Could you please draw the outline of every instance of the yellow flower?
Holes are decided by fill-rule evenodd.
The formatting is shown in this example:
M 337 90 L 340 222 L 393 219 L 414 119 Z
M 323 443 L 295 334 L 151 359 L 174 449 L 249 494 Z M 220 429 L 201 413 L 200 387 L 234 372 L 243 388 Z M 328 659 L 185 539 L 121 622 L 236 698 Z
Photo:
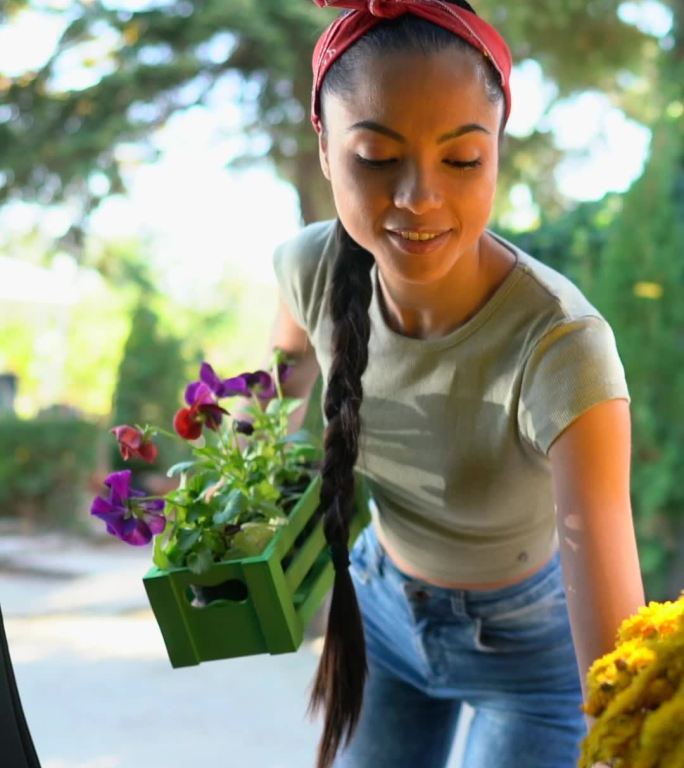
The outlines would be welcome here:
M 628 768 L 684 768 L 684 741 L 681 736 L 684 731 L 684 591 L 677 601 L 661 603 L 652 602 L 624 621 L 618 631 L 615 649 L 594 662 L 587 675 L 587 698 L 583 709 L 597 719 L 582 746 L 579 768 L 588 768 L 598 761 L 614 761 L 613 765 Z
M 139 40 L 141 32 L 140 24 L 134 22 L 129 24 L 124 28 L 122 32 L 125 42 L 129 45 L 133 45 Z
M 660 299 L 663 294 L 663 287 L 660 283 L 642 281 L 635 283 L 633 289 L 634 295 L 640 298 L 645 298 L 655 300 Z

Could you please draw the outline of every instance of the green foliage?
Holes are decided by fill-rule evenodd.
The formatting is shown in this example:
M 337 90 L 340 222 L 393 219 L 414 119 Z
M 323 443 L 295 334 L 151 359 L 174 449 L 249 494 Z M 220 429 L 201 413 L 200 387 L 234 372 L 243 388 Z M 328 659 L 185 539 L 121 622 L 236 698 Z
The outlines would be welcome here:
M 29 322 L 25 318 L 9 317 L 2 317 L 0 321 L 0 371 L 4 373 L 11 372 L 17 376 L 19 395 L 37 391 L 40 386 L 39 371 L 34 361 L 35 355 L 35 340 L 36 332 Z
M 63 390 L 59 401 L 75 405 L 81 412 L 103 416 L 109 414 L 116 383 L 117 369 L 122 358 L 123 348 L 129 332 L 131 319 L 128 308 L 130 301 L 123 298 L 120 291 L 115 291 L 104 284 L 99 290 L 83 298 L 69 309 L 65 346 L 66 350 L 63 371 Z M 23 389 L 27 383 L 22 375 L 21 381 Z
M 9 17 L 10 19 L 18 12 L 26 8 L 29 3 L 29 0 L 5 0 L 0 7 L 0 23 L 5 22 Z
M 47 203 L 77 196 L 87 212 L 101 200 L 87 182 L 92 173 L 108 178 L 109 194 L 124 189 L 122 161 L 114 148 L 125 142 L 137 142 L 151 159 L 156 151 L 147 139 L 175 112 L 212 101 L 220 87 L 233 86 L 243 113 L 243 146 L 237 159 L 245 162 L 268 154 L 284 178 L 292 182 L 300 194 L 304 221 L 323 218 L 332 211 L 328 187 L 319 171 L 316 140 L 308 121 L 311 78 L 310 57 L 316 37 L 337 12 L 318 10 L 310 0 L 206 0 L 200 3 L 165 3 L 135 12 L 117 11 L 95 0 L 71 8 L 72 19 L 50 61 L 41 69 L 0 83 L 0 92 L 12 116 L 0 124 L 0 171 L 8 175 L 6 184 L 0 183 L 0 203 L 17 195 Z M 620 0 L 562 1 L 547 2 L 543 7 L 528 3 L 503 4 L 482 0 L 477 11 L 498 26 L 510 43 L 515 61 L 537 58 L 549 79 L 557 84 L 560 97 L 585 88 L 605 89 L 618 99 L 626 94 L 624 71 L 642 73 L 654 41 L 617 17 Z M 57 90 L 53 84 L 65 50 L 75 55 L 89 43 L 102 38 L 105 29 L 115 42 L 100 61 L 89 61 L 83 53 L 83 66 L 94 73 L 94 84 L 82 89 Z M 548 147 L 548 137 L 537 134 L 520 142 L 520 149 L 532 162 L 518 163 L 514 145 L 510 167 L 526 178 L 552 179 L 551 169 L 558 155 Z M 637 109 L 645 100 L 632 100 L 627 103 Z M 551 181 L 543 188 L 553 196 Z
M 153 423 L 170 427 L 175 413 L 181 405 L 184 386 L 188 379 L 181 340 L 173 336 L 164 334 L 161 329 L 157 312 L 143 294 L 134 311 L 129 336 L 125 345 L 113 401 L 112 426 L 126 424 L 131 425 Z M 179 459 L 178 449 L 174 443 L 162 442 L 159 447 L 158 464 L 167 466 Z M 112 442 L 112 456 L 114 468 L 120 469 L 125 466 Z M 135 461 L 130 467 L 136 471 L 149 470 L 149 466 Z
M 479 13 L 496 25 L 510 44 L 515 62 L 531 57 L 540 63 L 547 77 L 557 84 L 562 96 L 589 87 L 607 90 L 622 91 L 615 81 L 618 73 L 626 69 L 633 69 L 640 63 L 647 38 L 635 28 L 622 22 L 617 15 L 621 0 L 554 0 L 541 6 L 533 3 L 502 4 L 491 0 L 481 0 L 476 6 Z
M 0 516 L 17 518 L 37 527 L 59 527 L 81 528 L 86 503 L 87 483 L 95 469 L 99 428 L 95 423 L 73 418 L 45 417 L 29 420 L 4 417 L 0 420 Z
M 509 232 L 505 228 L 495 227 L 496 231 L 519 247 L 539 260 L 571 278 L 586 289 L 592 282 L 600 261 L 601 254 L 607 240 L 609 228 L 619 214 L 622 208 L 622 195 L 609 195 L 597 202 L 583 203 L 557 217 L 544 216 L 540 226 L 536 229 L 524 232 Z
M 283 397 L 278 383 L 277 394 L 265 407 L 254 393 L 249 406 L 241 408 L 238 402 L 230 410 L 239 413 L 239 417 L 226 416 L 217 431 L 205 430 L 205 444 L 192 450 L 193 460 L 180 462 L 168 470 L 169 476 L 180 475 L 180 486 L 165 495 L 165 514 L 169 522 L 165 531 L 155 542 L 154 561 L 158 567 L 185 566 L 198 573 L 205 572 L 214 561 L 242 558 L 260 553 L 279 526 L 285 521 L 288 505 L 299 497 L 310 481 L 315 463 L 320 457 L 320 447 L 306 431 L 287 434 L 289 418 L 302 401 Z M 239 433 L 237 424 L 247 416 L 252 426 L 249 434 Z
M 677 589 L 670 584 L 669 575 L 684 535 L 684 451 L 684 330 L 684 258 L 684 147 L 680 130 L 674 122 L 664 122 L 656 129 L 651 160 L 645 173 L 625 197 L 623 210 L 609 234 L 593 284 L 589 288 L 589 296 L 612 324 L 625 367 L 632 399 L 633 435 L 633 502 L 643 570 L 650 598 L 661 599 Z

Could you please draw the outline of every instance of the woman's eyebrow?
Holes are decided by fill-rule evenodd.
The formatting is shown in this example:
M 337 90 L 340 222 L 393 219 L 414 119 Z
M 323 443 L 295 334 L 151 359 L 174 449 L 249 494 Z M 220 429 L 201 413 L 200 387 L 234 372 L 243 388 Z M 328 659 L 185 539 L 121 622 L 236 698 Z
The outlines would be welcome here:
M 348 130 L 370 130 L 387 136 L 401 143 L 405 143 L 406 139 L 399 133 L 372 120 L 363 120 L 352 125 Z M 484 126 L 474 123 L 468 123 L 444 134 L 437 139 L 438 144 L 471 132 L 482 132 L 486 134 L 491 133 Z

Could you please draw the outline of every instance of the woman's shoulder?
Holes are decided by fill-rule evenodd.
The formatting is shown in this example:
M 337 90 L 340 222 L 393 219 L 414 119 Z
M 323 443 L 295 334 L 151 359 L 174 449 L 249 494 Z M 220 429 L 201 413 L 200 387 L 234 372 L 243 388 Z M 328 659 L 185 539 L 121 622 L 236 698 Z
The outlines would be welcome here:
M 288 262 L 289 266 L 298 267 L 319 262 L 334 244 L 335 226 L 336 220 L 325 220 L 306 225 L 293 236 L 279 245 L 275 253 L 275 259 Z
M 330 271 L 335 248 L 335 220 L 312 223 L 304 227 L 295 235 L 278 246 L 274 252 L 273 264 L 280 289 L 296 320 L 309 331 L 316 323 L 330 277 Z

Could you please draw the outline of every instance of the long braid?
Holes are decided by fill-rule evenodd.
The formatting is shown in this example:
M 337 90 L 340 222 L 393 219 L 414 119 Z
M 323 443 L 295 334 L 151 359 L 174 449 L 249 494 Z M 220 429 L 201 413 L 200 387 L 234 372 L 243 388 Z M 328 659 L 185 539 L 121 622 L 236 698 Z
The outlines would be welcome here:
M 358 454 L 360 423 L 359 413 L 363 394 L 361 378 L 367 365 L 370 324 L 368 310 L 372 294 L 370 271 L 373 261 L 371 254 L 356 244 L 338 221 L 337 226 L 337 253 L 333 267 L 329 305 L 333 325 L 332 338 L 332 360 L 328 378 L 324 407 L 327 424 L 324 437 L 324 453 L 320 499 L 320 512 L 324 517 L 324 530 L 335 568 L 335 578 L 323 651 L 312 689 L 309 711 L 315 714 L 322 706 L 326 714 L 317 760 L 317 768 L 329 768 L 340 746 L 349 742 L 359 719 L 367 670 L 363 627 L 355 591 L 349 572 L 348 543 L 350 522 L 354 509 L 354 467 Z

